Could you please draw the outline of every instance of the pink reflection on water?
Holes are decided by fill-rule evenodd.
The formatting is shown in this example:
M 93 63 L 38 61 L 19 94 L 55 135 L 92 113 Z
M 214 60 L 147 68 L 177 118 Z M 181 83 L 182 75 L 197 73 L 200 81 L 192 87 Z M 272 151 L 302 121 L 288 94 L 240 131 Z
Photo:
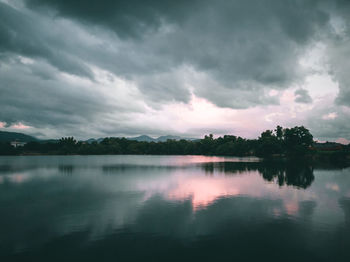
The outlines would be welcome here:
M 209 205 L 217 199 L 222 197 L 238 195 L 240 192 L 239 187 L 240 189 L 240 184 L 235 184 L 228 186 L 225 178 L 221 177 L 217 178 L 207 177 L 200 177 L 202 178 L 194 177 L 196 178 L 184 179 L 179 179 L 179 186 L 173 189 L 168 192 L 167 197 L 172 200 L 183 200 L 189 198 L 191 198 L 193 209 L 196 210 L 201 207 L 205 207 Z
M 226 176 L 222 174 L 217 174 L 210 176 L 197 175 L 191 176 L 181 174 L 177 176 L 176 186 L 173 187 L 163 194 L 170 200 L 182 201 L 187 199 L 191 199 L 192 205 L 194 211 L 208 206 L 220 198 L 241 195 L 260 195 L 261 178 L 255 171 L 248 173 L 250 174 Z
M 16 174 L 12 175 L 12 181 L 16 183 L 22 183 L 24 180 L 24 176 L 21 174 Z
M 286 201 L 284 204 L 286 211 L 287 214 L 290 215 L 296 215 L 299 210 L 299 206 L 298 202 L 290 201 Z
M 240 196 L 262 199 L 281 200 L 281 206 L 276 208 L 271 211 L 274 216 L 280 216 L 280 214 L 297 215 L 299 211 L 299 201 L 314 199 L 313 192 L 299 190 L 292 187 L 285 186 L 281 187 L 273 183 L 265 181 L 261 176 L 258 171 L 247 171 L 240 173 L 225 174 L 225 172 L 215 171 L 209 175 L 203 175 L 202 171 L 197 171 L 190 172 L 178 170 L 172 176 L 150 181 L 143 181 L 137 184 L 138 190 L 145 191 L 145 196 L 144 200 L 150 199 L 153 195 L 160 194 L 165 198 L 172 201 L 184 201 L 191 200 L 193 211 L 205 208 L 211 205 L 216 201 L 221 198 Z
M 17 184 L 19 184 L 24 182 L 29 179 L 28 175 L 20 173 L 14 173 L 14 174 L 7 176 L 6 177 L 6 181 Z M 2 180 L 0 182 L 1 183 L 4 181 Z
M 227 157 L 209 156 L 195 155 L 192 155 L 188 156 L 176 156 L 170 159 L 170 162 L 166 162 L 162 164 L 180 166 L 186 166 L 194 164 L 210 163 L 225 162 L 241 162 L 243 158 L 245 162 L 256 162 L 260 160 L 259 158 L 253 157 L 246 157 L 242 158 L 236 157 Z
M 325 188 L 326 186 L 326 189 L 338 192 L 339 190 L 339 186 L 335 183 L 326 183 Z

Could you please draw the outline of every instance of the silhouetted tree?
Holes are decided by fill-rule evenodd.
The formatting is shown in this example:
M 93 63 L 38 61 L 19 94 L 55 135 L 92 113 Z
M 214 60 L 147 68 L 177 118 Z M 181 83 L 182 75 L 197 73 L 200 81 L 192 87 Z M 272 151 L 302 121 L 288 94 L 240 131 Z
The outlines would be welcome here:
M 286 153 L 291 156 L 303 156 L 307 153 L 309 152 L 310 148 L 313 143 L 313 137 L 309 130 L 302 126 L 299 127 L 297 126 L 293 128 L 288 128 L 284 129 L 284 144 Z

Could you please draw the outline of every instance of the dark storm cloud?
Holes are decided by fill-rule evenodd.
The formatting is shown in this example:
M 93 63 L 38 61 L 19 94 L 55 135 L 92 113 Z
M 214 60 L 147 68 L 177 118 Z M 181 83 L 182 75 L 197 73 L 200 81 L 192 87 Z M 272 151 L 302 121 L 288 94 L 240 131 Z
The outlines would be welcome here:
M 314 38 L 319 29 L 328 22 L 329 16 L 319 1 L 289 1 L 285 2 L 269 0 L 262 1 L 184 1 L 54 1 L 28 0 L 26 2 L 30 8 L 44 12 L 49 8 L 58 16 L 67 17 L 85 24 L 99 26 L 115 32 L 120 39 L 127 38 L 128 45 L 122 54 L 114 54 L 116 59 L 128 62 L 126 68 L 121 69 L 119 65 L 107 63 L 108 69 L 119 75 L 123 74 L 134 79 L 147 96 L 154 100 L 168 100 L 189 101 L 189 92 L 183 88 L 176 92 L 183 84 L 175 84 L 171 73 L 166 78 L 166 74 L 183 65 L 189 65 L 211 77 L 214 83 L 210 85 L 204 85 L 195 81 L 192 84 L 196 86 L 194 93 L 210 100 L 221 107 L 245 108 L 260 104 L 268 104 L 268 98 L 251 98 L 251 93 L 264 97 L 264 89 L 273 88 L 282 89 L 303 76 L 298 65 L 298 59 L 305 45 Z M 243 90 L 234 97 L 212 94 L 213 85 L 219 86 L 223 93 L 232 90 Z M 128 47 L 135 46 L 132 52 L 137 52 L 140 59 L 145 59 L 147 66 L 141 65 L 137 59 L 133 60 Z M 139 79 L 140 72 L 147 74 Z M 123 54 L 127 54 L 127 58 L 123 59 Z
M 156 128 L 130 124 L 131 115 L 136 109 L 131 106 L 141 101 L 156 109 L 173 102 L 189 102 L 192 94 L 205 98 L 218 106 L 240 109 L 263 105 L 275 105 L 279 103 L 278 97 L 269 95 L 270 89 L 281 90 L 302 82 L 306 73 L 299 63 L 310 45 L 322 40 L 326 43 L 331 71 L 340 88 L 337 103 L 350 106 L 349 80 L 347 73 L 350 69 L 347 57 L 350 52 L 349 33 L 348 1 L 312 0 L 308 1 L 292 0 L 281 1 L 277 0 L 195 1 L 174 1 L 138 0 L 120 1 L 105 0 L 75 1 L 41 0 L 20 0 L 7 3 L 0 0 L 0 70 L 1 106 L 0 121 L 11 123 L 20 121 L 29 125 L 41 127 L 47 125 L 58 127 L 65 125 L 72 132 L 88 132 L 79 130 L 79 126 L 89 123 L 99 123 L 93 127 L 96 132 L 111 134 L 117 129 L 126 133 L 134 132 L 145 133 L 155 132 Z M 134 85 L 139 92 L 136 98 L 120 98 L 115 104 L 105 103 L 107 97 L 123 97 L 125 91 L 121 91 L 118 83 L 114 83 L 114 89 L 102 90 L 98 70 L 106 71 L 112 79 L 116 77 Z M 344 32 L 338 33 L 332 31 L 331 21 L 335 16 L 345 22 Z M 296 102 L 313 102 L 305 89 L 299 89 Z M 78 78 L 74 81 L 66 81 L 65 74 Z M 95 93 L 84 86 L 96 84 Z M 21 58 L 34 60 L 29 64 L 22 63 Z
M 111 99 L 107 93 L 98 89 L 101 87 L 85 83 L 76 83 L 60 77 L 58 77 L 58 70 L 44 62 L 35 62 L 32 64 L 25 64 L 19 59 L 12 58 L 4 63 L 0 63 L 0 70 L 1 88 L 0 103 L 1 107 L 0 114 L 0 121 L 5 122 L 7 127 L 13 124 L 21 123 L 36 128 L 33 134 L 46 129 L 46 134 L 42 137 L 47 137 L 54 138 L 63 135 L 74 135 L 79 138 L 86 138 L 92 135 L 109 134 L 114 134 L 118 132 L 119 122 L 125 121 L 130 113 L 138 113 L 139 109 L 127 102 L 124 104 L 117 100 Z M 114 128 L 114 132 L 104 130 L 104 125 L 108 125 L 110 129 Z M 112 112 L 119 112 L 116 116 L 111 116 Z M 126 129 L 127 125 L 122 127 Z
M 1 19 L 0 28 L 0 52 L 5 53 L 15 53 L 30 57 L 45 59 L 62 71 L 85 76 L 92 77 L 91 73 L 88 67 L 84 66 L 81 60 L 65 53 L 64 48 L 64 40 L 57 38 L 56 34 L 50 32 L 51 28 L 45 25 L 45 21 L 41 21 L 38 19 L 33 19 L 29 16 L 5 4 L 0 2 L 0 15 Z
M 54 9 L 58 15 L 69 17 L 83 22 L 87 22 L 94 25 L 99 25 L 107 27 L 114 31 L 122 37 L 139 37 L 146 32 L 157 30 L 162 23 L 162 19 L 178 22 L 184 19 L 192 13 L 194 6 L 201 1 L 185 0 L 164 0 L 160 1 L 154 0 L 145 0 L 141 1 L 137 0 L 119 1 L 110 0 L 70 1 L 63 1 L 55 0 L 51 1 L 39 0 L 28 0 L 27 3 L 30 8 L 49 7 Z
M 78 139 L 84 139 L 92 137 L 126 135 L 137 135 L 141 133 L 153 134 L 157 136 L 174 132 L 170 129 L 153 126 L 149 127 L 132 122 L 135 115 L 143 113 L 144 109 L 138 106 L 135 102 L 125 101 L 110 96 L 109 90 L 101 90 L 101 83 L 95 82 L 72 82 L 60 76 L 57 69 L 42 61 L 30 62 L 17 57 L 6 57 L 0 64 L 1 93 L 0 98 L 0 121 L 5 123 L 7 127 L 20 123 L 34 127 L 36 130 L 24 130 L 24 132 L 44 138 L 56 138 L 60 136 L 69 136 L 74 134 Z M 118 96 L 122 95 L 121 89 Z M 44 134 L 39 130 L 45 130 Z
M 231 23 L 226 25 L 217 23 L 217 27 L 234 27 L 238 25 L 245 26 L 249 24 L 254 27 L 259 27 L 257 22 L 264 22 L 263 28 L 266 23 L 264 20 L 269 20 L 271 15 L 278 19 L 276 21 L 289 36 L 298 42 L 306 41 L 310 36 L 319 22 L 323 23 L 327 18 L 327 14 L 318 8 L 323 1 L 314 0 L 306 1 L 300 1 L 290 0 L 283 2 L 275 0 L 270 0 L 258 1 L 254 0 L 240 1 L 215 1 L 181 0 L 177 1 L 167 0 L 146 0 L 142 1 L 134 0 L 125 1 L 111 0 L 66 1 L 54 0 L 26 0 L 27 5 L 32 8 L 45 7 L 49 7 L 55 10 L 57 14 L 93 24 L 97 24 L 108 27 L 117 33 L 122 36 L 138 36 L 148 32 L 150 28 L 156 30 L 162 25 L 163 20 L 169 23 L 182 24 L 205 11 L 210 13 L 206 13 L 208 20 L 216 20 L 221 17 Z M 341 5 L 342 1 L 337 1 Z M 216 12 L 221 10 L 221 14 Z M 254 21 L 250 19 L 254 17 Z
M 329 47 L 328 52 L 330 57 L 329 60 L 331 68 L 331 73 L 334 77 L 334 80 L 339 83 L 339 93 L 336 102 L 340 105 L 350 106 L 350 79 L 349 75 L 350 69 L 350 63 L 349 59 L 350 55 L 350 32 L 345 36 L 340 38 L 332 41 Z
M 32 125 L 41 126 L 45 125 L 58 126 L 64 124 L 72 124 L 76 122 L 82 122 L 82 116 L 85 121 L 92 120 L 95 114 L 101 111 L 103 104 L 103 98 L 96 93 L 81 92 L 83 88 L 66 83 L 60 79 L 55 79 L 55 69 L 46 64 L 36 65 L 26 65 L 22 64 L 18 61 L 11 61 L 5 65 L 12 70 L 0 70 L 1 88 L 0 105 L 1 103 L 0 119 L 8 124 L 12 124 L 20 121 L 28 123 Z M 41 69 L 46 67 L 46 71 L 35 72 L 39 66 Z M 37 73 L 34 78 L 33 73 Z
M 334 1 L 336 16 L 341 19 L 337 20 L 338 30 L 334 34 L 332 38 L 328 39 L 327 43 L 329 48 L 327 49 L 329 60 L 331 74 L 333 74 L 334 78 L 339 84 L 339 93 L 337 98 L 336 103 L 340 105 L 344 105 L 350 107 L 350 79 L 349 75 L 350 67 L 350 60 L 349 62 L 350 51 L 350 1 L 344 0 L 336 0 Z
M 296 98 L 295 97 L 295 102 L 302 103 L 312 103 L 312 99 L 307 90 L 305 89 L 299 88 L 301 89 L 296 90 L 294 94 L 295 94 Z

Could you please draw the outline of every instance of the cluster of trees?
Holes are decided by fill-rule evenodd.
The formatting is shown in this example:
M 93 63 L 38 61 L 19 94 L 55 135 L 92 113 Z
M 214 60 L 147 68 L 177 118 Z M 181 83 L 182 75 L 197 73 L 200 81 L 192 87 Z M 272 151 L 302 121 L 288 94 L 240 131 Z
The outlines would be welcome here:
M 301 127 L 287 128 L 283 129 L 281 126 L 277 126 L 275 130 L 267 130 L 261 134 L 261 135 L 258 139 L 257 155 L 262 155 L 285 154 L 295 156 L 304 155 L 309 152 L 313 143 L 313 137 L 309 130 L 302 126 Z
M 247 139 L 231 135 L 226 135 L 222 137 L 214 138 L 212 134 L 206 136 L 202 139 L 193 141 L 185 140 L 168 140 L 165 142 L 142 142 L 131 140 L 124 138 L 106 138 L 100 143 L 94 142 L 90 144 L 85 142 L 76 141 L 73 137 L 62 138 L 57 142 L 49 142 L 45 143 L 35 142 L 30 142 L 22 147 L 15 148 L 8 144 L 4 143 L 0 145 L 0 154 L 79 154 L 147 154 L 170 155 L 218 155 L 241 156 L 259 156 L 266 157 L 274 155 L 301 156 L 308 154 L 313 143 L 313 137 L 309 130 L 302 126 L 298 126 L 291 128 L 284 128 L 277 126 L 275 130 L 267 130 L 262 133 L 258 139 Z

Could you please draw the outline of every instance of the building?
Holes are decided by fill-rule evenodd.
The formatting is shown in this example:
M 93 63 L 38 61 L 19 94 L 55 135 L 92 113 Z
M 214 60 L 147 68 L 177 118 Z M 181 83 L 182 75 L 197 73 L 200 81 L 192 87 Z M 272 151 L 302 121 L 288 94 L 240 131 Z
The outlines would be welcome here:
M 11 144 L 11 146 L 15 147 L 15 148 L 24 146 L 26 143 L 27 142 L 16 141 L 18 140 L 14 141 L 13 141 L 9 144 Z

